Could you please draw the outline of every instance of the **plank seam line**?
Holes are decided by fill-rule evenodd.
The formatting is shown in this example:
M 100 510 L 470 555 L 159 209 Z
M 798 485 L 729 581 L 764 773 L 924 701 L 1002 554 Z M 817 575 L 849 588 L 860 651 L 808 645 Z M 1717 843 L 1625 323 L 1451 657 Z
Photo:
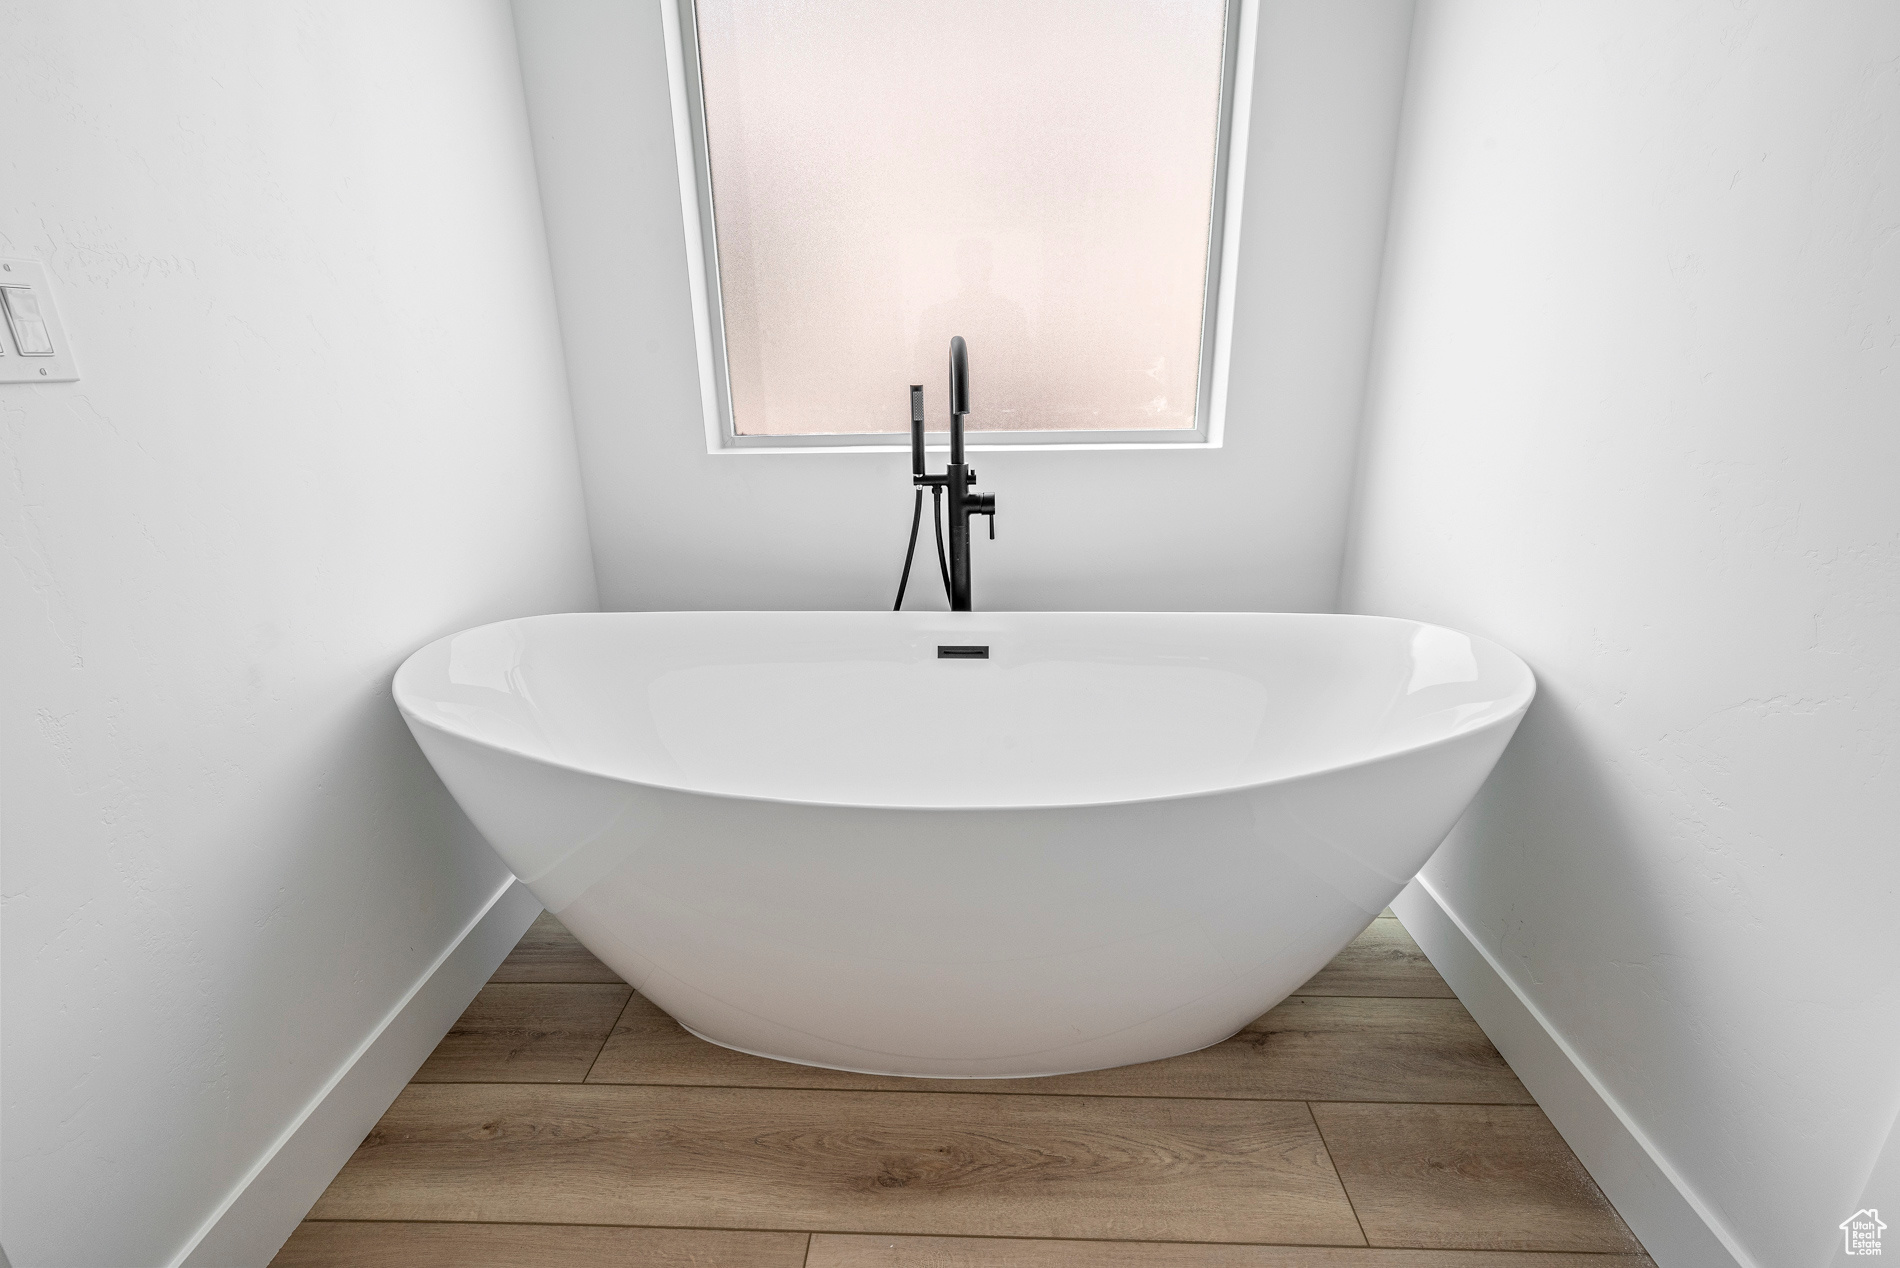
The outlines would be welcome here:
M 1356 1204 L 1332 1154 L 1330 1144 L 1326 1139 L 1324 1131 L 1312 1109 L 1312 1103 L 1305 1103 L 1308 1116 L 1321 1143 L 1323 1151 L 1352 1213 L 1363 1243 L 1369 1248 L 1373 1245 L 1356 1210 Z
M 994 1092 L 927 1089 L 817 1088 L 769 1085 L 625 1082 L 604 1080 L 585 1082 L 563 1081 L 497 1080 L 434 1080 L 411 1085 L 422 1087 L 478 1087 L 565 1088 L 601 1090 L 616 1088 L 664 1088 L 699 1091 L 723 1090 L 768 1093 L 788 1092 L 836 1095 L 946 1096 L 959 1097 L 988 1096 L 1083 1100 L 1135 1100 L 1171 1103 L 1308 1105 L 1312 1104 L 1413 1105 L 1436 1107 L 1533 1107 L 1536 1101 L 1461 1101 L 1363 1100 L 1343 1098 L 1236 1096 L 1177 1096 L 1125 1093 L 1040 1092 Z
M 308 1224 L 426 1224 L 470 1227 L 636 1229 L 660 1231 L 719 1232 L 909 1238 L 952 1238 L 962 1240 L 1081 1243 L 1105 1245 L 1125 1244 L 1200 1247 L 1232 1246 L 1283 1249 L 1336 1249 L 1390 1251 L 1416 1251 L 1497 1255 L 1502 1265 L 1505 1256 L 1556 1255 L 1642 1261 L 1647 1255 L 1637 1252 L 1562 1250 L 1503 1250 L 1482 1246 L 1379 1246 L 1321 1242 L 1194 1241 L 1154 1237 L 1126 1238 L 970 1233 L 925 1233 L 871 1229 L 837 1228 L 818 1229 L 711 1225 L 621 1224 L 503 1220 L 476 1220 L 324 1217 L 304 1220 Z

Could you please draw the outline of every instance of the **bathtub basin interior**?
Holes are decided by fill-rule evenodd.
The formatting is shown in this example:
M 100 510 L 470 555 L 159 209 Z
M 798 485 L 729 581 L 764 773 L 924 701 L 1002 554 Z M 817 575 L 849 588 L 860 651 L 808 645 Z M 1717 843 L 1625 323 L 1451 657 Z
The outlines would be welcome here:
M 398 701 L 413 720 L 551 763 L 671 789 L 860 807 L 1012 807 L 1136 801 L 1261 783 L 1382 756 L 1483 728 L 1521 710 L 1533 687 L 1523 663 L 1496 645 L 1438 626 L 1406 621 L 1297 614 L 1137 614 L 625 613 L 531 618 L 476 628 L 430 645 L 405 664 L 395 684 Z M 987 648 L 986 659 L 942 658 L 944 646 Z
M 649 613 L 535 617 L 471 630 L 423 648 L 398 671 L 394 692 L 415 736 L 457 800 L 513 871 L 594 953 L 698 1036 L 763 1056 L 874 1073 L 938 1077 L 1023 1077 L 1154 1060 L 1221 1041 L 1295 989 L 1365 927 L 1427 860 L 1491 769 L 1534 690 L 1527 667 L 1499 647 L 1438 626 L 1368 617 L 1249 614 Z M 987 649 L 983 658 L 941 656 L 942 647 Z

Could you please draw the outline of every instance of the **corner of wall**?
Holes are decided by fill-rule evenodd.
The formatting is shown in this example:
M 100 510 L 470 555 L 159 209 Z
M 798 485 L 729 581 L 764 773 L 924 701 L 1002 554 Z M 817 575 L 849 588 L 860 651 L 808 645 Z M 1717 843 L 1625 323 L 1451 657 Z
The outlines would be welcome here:
M 1393 141 L 1385 182 L 1385 222 L 1378 249 L 1359 394 L 1354 413 L 1354 441 L 1349 461 L 1343 524 L 1332 611 L 1345 611 L 1354 588 L 1352 575 L 1357 553 L 1373 411 L 1376 405 L 1380 354 L 1385 340 L 1385 305 L 1392 241 L 1399 214 L 1404 157 L 1406 153 L 1414 85 L 1416 53 L 1421 22 L 1421 0 L 1406 0 L 1406 48 Z
M 568 426 L 574 458 L 574 482 L 581 505 L 583 527 L 588 549 L 594 594 L 593 607 L 598 610 L 603 592 L 600 552 L 596 545 L 595 519 L 589 505 L 580 433 L 574 403 L 576 393 L 568 348 L 570 322 L 562 304 L 554 263 L 554 242 L 550 232 L 542 147 L 536 131 L 534 112 L 523 54 L 522 11 L 528 0 L 510 0 L 508 4 L 516 70 L 516 90 L 520 102 L 530 158 L 534 166 L 538 215 L 537 234 L 551 292 L 550 307 L 555 314 L 564 393 L 562 407 Z

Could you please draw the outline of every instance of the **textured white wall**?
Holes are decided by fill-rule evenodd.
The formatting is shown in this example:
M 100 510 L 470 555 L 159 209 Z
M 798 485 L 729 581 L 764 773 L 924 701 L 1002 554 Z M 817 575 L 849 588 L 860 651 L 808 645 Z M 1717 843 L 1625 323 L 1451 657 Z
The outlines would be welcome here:
M 393 667 L 423 641 L 491 618 L 593 605 L 594 593 L 509 11 L 503 0 L 408 0 L 401 4 L 220 0 L 0 3 L 6 73 L 0 76 L 0 252 L 47 260 L 84 377 L 77 385 L 0 387 L 0 648 L 0 779 L 4 779 L 4 1163 L 0 1236 L 21 1267 L 162 1264 L 499 885 L 506 872 L 455 811 L 399 721 L 386 690 Z
M 1420 11 L 1346 604 L 1441 621 L 1499 640 L 1531 661 L 1543 693 L 1474 811 L 1426 871 L 1429 882 L 1488 945 L 1758 1265 L 1811 1265 L 1834 1253 L 1900 1100 L 1900 769 L 1900 365 L 1900 8 L 1885 0 L 1717 3 L 1696 0 L 1430 0 Z
M 977 606 L 1025 609 L 1331 609 L 1335 600 L 1411 10 L 1411 0 L 1268 1 L 1262 3 L 1225 448 L 1211 451 L 984 453 L 974 459 L 982 488 L 998 494 L 997 541 L 975 544 Z M 861 609 L 888 606 L 894 594 L 912 507 L 907 454 L 708 455 L 705 450 L 660 6 L 673 0 L 518 0 L 515 6 L 604 605 L 624 609 Z M 906 606 L 943 607 L 926 558 Z M 922 83 L 919 92 L 954 91 L 955 85 Z M 971 369 L 979 394 L 984 370 L 979 355 Z

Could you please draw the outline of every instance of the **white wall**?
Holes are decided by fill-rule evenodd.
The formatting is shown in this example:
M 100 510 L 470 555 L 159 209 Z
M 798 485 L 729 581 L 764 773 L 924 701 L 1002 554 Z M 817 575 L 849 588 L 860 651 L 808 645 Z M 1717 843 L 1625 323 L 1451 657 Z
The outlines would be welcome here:
M 1826 1262 L 1900 1104 L 1900 770 L 1900 364 L 1900 8 L 1884 0 L 1718 3 L 1695 0 L 1432 0 L 1420 10 L 1346 603 L 1354 609 L 1435 619 L 1503 641 L 1539 672 L 1541 696 L 1474 811 L 1426 871 L 1428 881 L 1516 979 L 1756 1265 Z
M 983 453 L 975 459 L 982 487 L 998 494 L 997 540 L 975 545 L 975 594 L 979 608 L 1330 610 L 1335 597 L 1411 8 L 1410 0 L 1268 1 L 1262 4 L 1226 448 L 1204 452 Z M 613 608 L 878 608 L 891 603 L 901 563 L 912 501 L 906 454 L 708 454 L 705 450 L 660 6 L 672 0 L 517 0 L 516 11 L 604 605 Z M 944 606 L 926 560 L 906 606 Z M 955 91 L 954 84 L 921 84 L 919 91 Z
M 507 876 L 454 809 L 401 725 L 386 692 L 391 671 L 412 648 L 462 626 L 522 613 L 593 606 L 594 592 L 510 17 L 504 0 L 317 3 L 312 0 L 8 0 L 0 94 L 0 253 L 47 260 L 84 378 L 75 385 L 0 387 L 0 648 L 0 778 L 4 778 L 4 1243 L 18 1266 L 165 1263 Z

